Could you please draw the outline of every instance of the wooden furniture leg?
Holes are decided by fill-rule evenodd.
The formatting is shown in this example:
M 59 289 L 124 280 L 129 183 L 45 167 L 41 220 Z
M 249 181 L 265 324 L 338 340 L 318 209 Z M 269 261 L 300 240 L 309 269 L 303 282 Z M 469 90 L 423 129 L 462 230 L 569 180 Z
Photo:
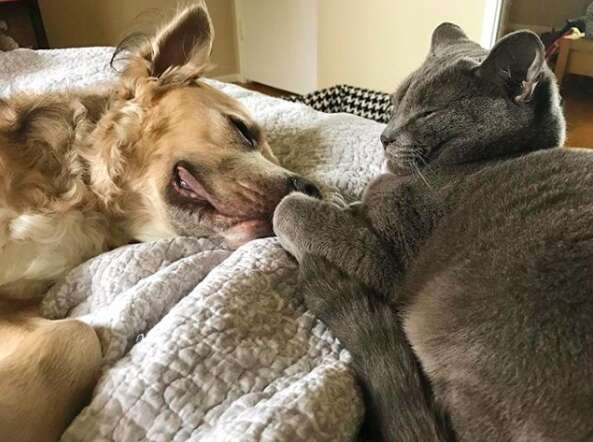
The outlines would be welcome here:
M 558 84 L 561 88 L 565 74 L 570 52 L 571 40 L 564 38 L 560 40 L 560 46 L 559 55 L 556 64 L 555 70 L 555 74 L 557 78 Z

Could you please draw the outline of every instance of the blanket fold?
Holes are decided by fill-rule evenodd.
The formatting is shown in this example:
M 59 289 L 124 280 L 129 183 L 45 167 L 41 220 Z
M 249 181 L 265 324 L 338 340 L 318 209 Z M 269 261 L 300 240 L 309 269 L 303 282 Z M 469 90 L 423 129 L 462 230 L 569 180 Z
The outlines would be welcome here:
M 97 328 L 105 352 L 104 369 L 90 403 L 67 429 L 62 441 L 345 441 L 355 439 L 364 411 L 360 393 L 348 365 L 349 356 L 323 324 L 306 311 L 296 285 L 297 265 L 274 238 L 259 239 L 231 252 L 213 239 L 178 238 L 151 243 L 130 245 L 99 256 L 79 266 L 49 292 L 43 304 L 44 313 L 51 318 L 77 317 Z M 324 195 L 349 202 L 359 199 L 369 178 L 379 173 L 382 155 L 379 137 L 384 125 L 346 114 L 326 115 L 299 104 L 271 98 L 231 85 L 209 80 L 210 84 L 239 99 L 262 125 L 275 153 L 285 166 L 322 184 Z M 114 74 L 108 67 L 111 48 L 86 48 L 80 49 L 40 51 L 18 50 L 0 55 L 0 97 L 23 91 L 41 92 L 112 81 Z

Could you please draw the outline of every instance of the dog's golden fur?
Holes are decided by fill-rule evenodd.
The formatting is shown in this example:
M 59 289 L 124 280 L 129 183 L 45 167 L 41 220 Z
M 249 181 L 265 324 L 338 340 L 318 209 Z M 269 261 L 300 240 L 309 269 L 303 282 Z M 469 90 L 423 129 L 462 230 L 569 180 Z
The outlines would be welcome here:
M 292 189 L 315 191 L 311 184 L 280 167 L 260 131 L 240 103 L 200 81 L 208 63 L 213 34 L 208 13 L 201 2 L 179 12 L 169 24 L 137 48 L 126 52 L 127 66 L 115 87 L 96 90 L 14 97 L 0 103 L 0 433 L 5 441 L 55 441 L 86 399 L 98 375 L 102 349 L 92 328 L 75 320 L 51 321 L 37 317 L 37 303 L 49 286 L 74 266 L 104 251 L 134 241 L 146 241 L 182 235 L 218 235 L 234 246 L 270 232 L 271 213 L 280 199 Z

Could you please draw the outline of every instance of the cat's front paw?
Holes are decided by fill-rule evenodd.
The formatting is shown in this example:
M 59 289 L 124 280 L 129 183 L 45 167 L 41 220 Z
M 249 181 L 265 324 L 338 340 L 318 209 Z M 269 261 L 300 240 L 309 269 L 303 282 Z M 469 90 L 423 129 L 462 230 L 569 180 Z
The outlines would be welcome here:
M 276 208 L 273 218 L 273 229 L 283 247 L 299 261 L 306 249 L 311 237 L 310 231 L 316 228 L 315 223 L 310 215 L 321 201 L 303 194 L 294 192 L 285 197 Z
M 334 314 L 338 311 L 338 306 L 349 304 L 347 298 L 349 294 L 340 287 L 348 277 L 334 265 L 322 257 L 316 256 L 309 254 L 304 254 L 299 270 L 299 285 L 303 291 L 304 300 L 308 310 L 312 312 L 315 316 L 322 320 L 329 326 L 331 326 L 334 318 Z
M 360 325 L 364 329 L 367 325 L 364 321 L 369 319 L 365 314 L 371 304 L 381 305 L 380 296 L 358 280 L 345 273 L 325 258 L 304 253 L 300 267 L 299 278 L 299 285 L 302 290 L 307 309 L 316 317 L 325 323 L 332 332 L 351 353 L 358 354 L 360 349 L 365 347 L 364 339 L 365 333 L 361 333 Z

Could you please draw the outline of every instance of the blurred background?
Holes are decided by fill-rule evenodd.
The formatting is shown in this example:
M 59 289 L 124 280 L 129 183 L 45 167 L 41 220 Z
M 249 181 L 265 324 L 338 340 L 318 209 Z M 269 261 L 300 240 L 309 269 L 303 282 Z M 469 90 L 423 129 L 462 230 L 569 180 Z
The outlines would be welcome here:
M 550 64 L 560 78 L 566 102 L 571 144 L 593 146 L 593 4 L 591 0 L 237 0 L 206 0 L 217 33 L 212 57 L 216 67 L 210 75 L 224 81 L 240 83 L 270 94 L 292 93 L 303 94 L 335 85 L 345 84 L 377 91 L 392 92 L 400 81 L 422 62 L 428 51 L 432 30 L 444 20 L 459 24 L 471 38 L 489 48 L 498 37 L 514 30 L 528 28 L 541 35 L 548 48 Z M 0 40 L 10 38 L 21 47 L 40 47 L 61 48 L 85 46 L 113 46 L 133 30 L 147 28 L 147 24 L 157 22 L 161 13 L 176 7 L 177 0 L 0 0 Z M 562 38 L 571 32 L 572 38 Z
M 217 68 L 211 75 L 237 79 L 243 69 L 246 76 L 288 90 L 302 93 L 334 84 L 343 83 L 383 90 L 391 90 L 403 76 L 418 64 L 427 52 L 430 33 L 435 26 L 446 19 L 462 25 L 472 37 L 480 39 L 481 35 L 485 0 L 453 0 L 445 1 L 423 0 L 263 0 L 206 0 L 215 26 L 216 38 L 213 55 Z M 134 28 L 158 16 L 157 11 L 175 8 L 177 0 L 37 0 L 50 48 L 88 46 L 114 46 Z M 27 17 L 21 4 L 29 1 L 9 1 L 4 4 L 14 11 L 23 10 L 21 20 Z M 17 32 L 16 20 L 2 19 L 9 21 L 9 31 Z M 34 46 L 34 36 L 30 35 L 28 40 L 20 46 Z

